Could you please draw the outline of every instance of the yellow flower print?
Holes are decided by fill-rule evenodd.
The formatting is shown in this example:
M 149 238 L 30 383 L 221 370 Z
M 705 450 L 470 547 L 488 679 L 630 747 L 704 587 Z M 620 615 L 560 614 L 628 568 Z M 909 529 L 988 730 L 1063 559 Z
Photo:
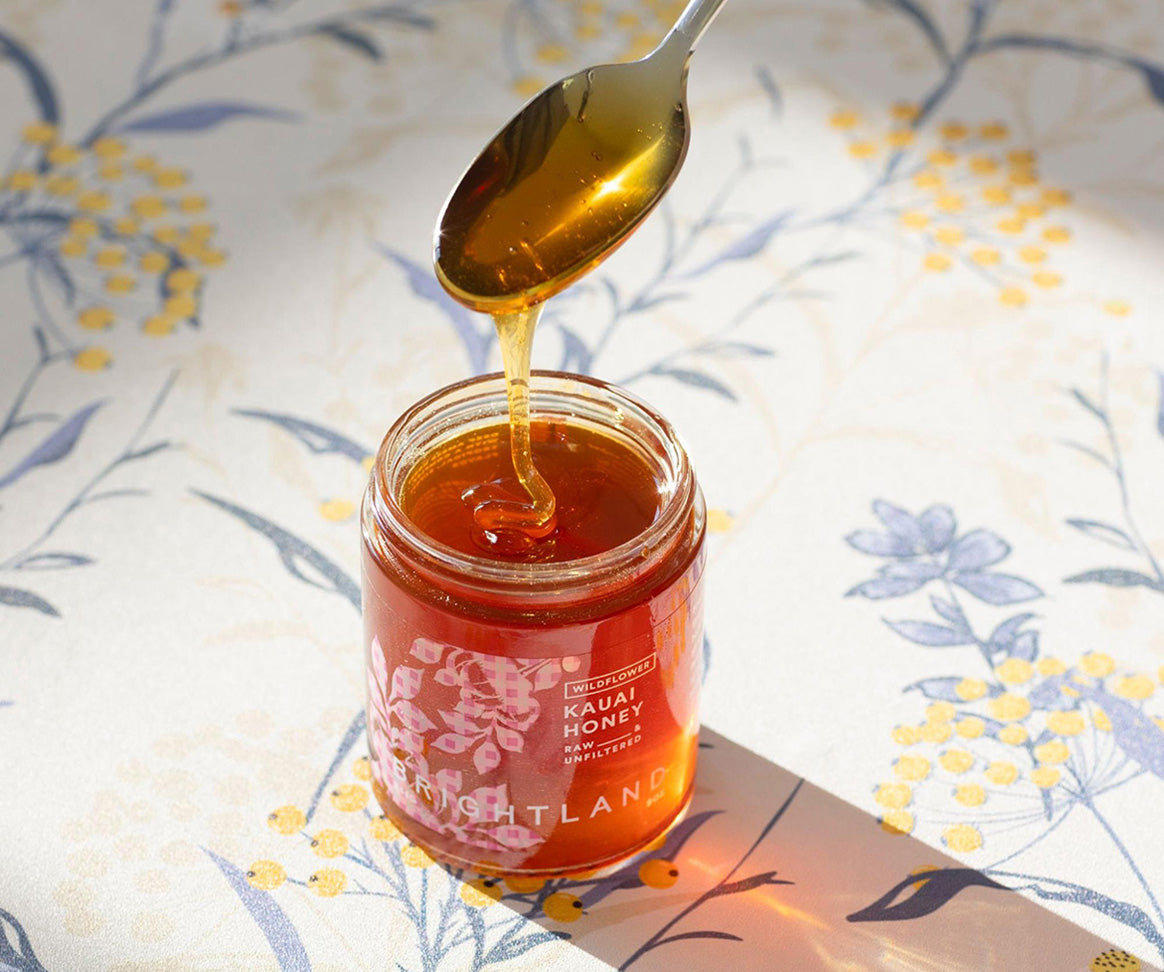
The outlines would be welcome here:
M 505 885 L 512 891 L 519 894 L 526 894 L 535 893 L 541 890 L 545 885 L 546 881 L 545 878 L 515 875 L 505 878 Z
M 143 254 L 139 261 L 139 267 L 143 272 L 152 273 L 160 273 L 166 270 L 170 265 L 170 259 L 164 252 L 153 250 Z
M 146 318 L 142 325 L 142 331 L 150 337 L 161 337 L 171 334 L 177 325 L 174 318 L 165 314 L 155 314 Z
M 843 130 L 851 129 L 857 126 L 860 121 L 860 116 L 856 111 L 848 109 L 842 109 L 833 113 L 829 120 L 831 125 L 835 128 Z
M 1061 740 L 1053 740 L 1034 747 L 1034 755 L 1041 763 L 1056 764 L 1066 762 L 1070 755 L 1070 751 L 1066 743 Z
M 953 262 L 950 257 L 942 253 L 930 253 L 925 256 L 923 260 L 923 266 L 927 271 L 936 272 L 943 272 L 949 270 L 953 264 Z
M 904 148 L 910 146 L 916 140 L 916 133 L 910 129 L 896 129 L 889 132 L 886 137 L 886 141 L 889 146 L 893 148 Z
M 183 196 L 178 201 L 178 210 L 184 213 L 198 213 L 202 212 L 206 209 L 207 203 L 205 197 L 195 195 Z
M 332 868 L 324 868 L 312 874 L 308 880 L 308 886 L 313 892 L 322 897 L 334 897 L 342 893 L 347 883 L 347 877 L 343 872 Z
M 885 812 L 881 818 L 881 827 L 888 832 L 901 835 L 908 834 L 914 829 L 915 821 L 913 815 L 907 811 L 898 809 Z
M 978 175 L 988 175 L 997 171 L 998 165 L 994 159 L 988 156 L 978 155 L 971 157 L 968 162 L 969 167 L 972 172 Z
M 926 189 L 940 187 L 944 181 L 940 173 L 931 170 L 921 172 L 914 176 L 913 183 L 916 187 Z
M 951 726 L 948 722 L 942 722 L 938 723 L 928 723 L 921 727 L 921 733 L 922 741 L 929 743 L 943 743 L 949 740 L 953 734 L 953 730 Z
M 168 290 L 172 293 L 188 293 L 198 288 L 202 279 L 198 272 L 187 268 L 179 268 L 170 272 L 165 279 Z
M 302 810 L 292 805 L 286 805 L 270 813 L 267 818 L 268 825 L 277 832 L 284 835 L 288 835 L 298 832 L 306 825 L 306 817 Z
M 848 150 L 851 156 L 858 159 L 867 159 L 876 155 L 878 150 L 876 144 L 871 141 L 865 140 L 861 140 L 850 143 Z
M 907 746 L 913 745 L 922 741 L 922 732 L 921 727 L 909 725 L 896 726 L 892 732 L 892 739 L 900 745 Z
M 678 879 L 679 875 L 678 869 L 673 862 L 659 858 L 646 860 L 638 869 L 638 877 L 646 886 L 658 889 L 665 889 L 674 885 Z
M 890 113 L 892 118 L 898 121 L 911 122 L 915 120 L 918 116 L 921 108 L 916 104 L 912 103 L 899 102 L 891 106 Z
M 1011 188 L 1004 186 L 992 185 L 981 188 L 980 194 L 983 200 L 989 204 L 998 206 L 1007 204 L 1011 202 L 1013 198 L 1013 194 Z
M 1128 316 L 1131 312 L 1131 306 L 1128 302 L 1121 300 L 1107 300 L 1102 306 L 1104 311 L 1110 315 L 1120 317 Z
M 46 159 L 50 165 L 60 167 L 71 166 L 81 160 L 82 152 L 75 146 L 62 143 L 58 143 L 49 148 L 45 154 Z
M 985 803 L 986 799 L 986 793 L 983 787 L 979 784 L 962 784 L 955 788 L 954 796 L 955 800 L 964 806 L 977 807 Z
M 932 703 L 926 707 L 925 714 L 927 721 L 934 723 L 943 723 L 948 722 L 954 718 L 957 713 L 955 706 L 951 703 L 943 700 L 939 700 Z
M 330 802 L 336 809 L 346 812 L 352 812 L 361 810 L 367 805 L 369 798 L 368 790 L 359 784 L 343 784 L 330 793 Z
M 1046 720 L 1046 728 L 1052 733 L 1062 736 L 1074 736 L 1083 732 L 1086 727 L 1086 721 L 1082 713 L 1077 710 L 1069 710 L 1067 711 L 1054 711 L 1048 714 Z
M 543 912 L 551 919 L 563 923 L 572 922 L 580 918 L 583 912 L 582 902 L 575 896 L 566 892 L 555 892 L 547 897 L 542 906 Z
M 979 133 L 983 139 L 992 140 L 1003 140 L 1009 137 L 1009 129 L 1004 123 L 995 121 L 986 123 L 980 126 Z
M 12 191 L 17 192 L 28 192 L 34 189 L 38 182 L 38 178 L 35 172 L 28 170 L 17 170 L 12 172 L 7 181 L 7 188 Z
M 1068 228 L 1061 226 L 1054 226 L 1045 228 L 1042 234 L 1043 240 L 1049 243 L 1060 244 L 1069 242 L 1072 236 L 1071 232 Z
M 1043 203 L 1048 206 L 1064 206 L 1070 203 L 1072 199 L 1071 193 L 1067 190 L 1056 188 L 1047 188 L 1042 191 L 1040 198 Z
M 1088 972 L 1140 972 L 1142 965 L 1141 961 L 1135 956 L 1125 951 L 1118 949 L 1110 949 L 1095 957 L 1088 965 Z
M 943 752 L 939 758 L 939 762 L 944 769 L 955 774 L 962 774 L 969 771 L 973 766 L 975 761 L 973 755 L 966 750 L 954 749 Z
M 965 206 L 965 200 L 963 196 L 955 193 L 940 194 L 935 201 L 936 206 L 942 213 L 958 213 L 962 212 Z
M 131 203 L 131 210 L 138 217 L 144 219 L 151 219 L 162 215 L 166 210 L 165 200 L 155 195 L 144 195 L 134 199 Z
M 983 266 L 990 266 L 997 265 L 1001 260 L 1001 254 L 997 249 L 990 247 L 978 247 L 972 251 L 971 258 L 976 263 Z
M 106 136 L 95 141 L 90 149 L 97 158 L 104 160 L 112 160 L 119 159 L 126 154 L 126 146 L 124 142 L 114 137 Z
M 1085 674 L 1094 678 L 1103 678 L 1114 672 L 1116 665 L 1115 661 L 1109 654 L 1094 652 L 1085 655 L 1079 660 L 1078 668 Z
M 988 687 L 985 682 L 979 679 L 969 678 L 963 678 L 955 687 L 955 694 L 964 701 L 973 701 L 981 698 L 986 695 Z
M 1042 288 L 1053 288 L 1061 285 L 1063 279 L 1061 275 L 1057 273 L 1049 271 L 1038 271 L 1032 274 L 1031 280 L 1034 284 Z
M 912 210 L 902 213 L 900 220 L 902 225 L 907 228 L 912 229 L 924 229 L 929 223 L 929 216 L 925 213 L 919 210 Z
M 1019 721 L 1025 718 L 1030 714 L 1031 708 L 1029 701 L 1023 696 L 1007 692 L 990 700 L 987 705 L 987 711 L 991 717 L 1003 722 Z
M 180 188 L 186 184 L 188 180 L 186 173 L 180 169 L 172 168 L 154 170 L 152 177 L 155 186 L 161 189 L 171 189 Z
M 136 280 L 132 276 L 125 274 L 116 274 L 107 278 L 105 282 L 105 289 L 109 294 L 119 295 L 131 293 L 136 287 Z
M 57 136 L 57 126 L 48 122 L 41 121 L 28 124 L 24 126 L 21 133 L 24 142 L 34 145 L 46 145 L 55 141 Z
M 874 799 L 880 806 L 890 809 L 902 809 L 912 801 L 912 792 L 911 787 L 903 783 L 886 783 L 880 785 L 875 792 Z
M 930 761 L 924 757 L 915 755 L 905 755 L 898 758 L 894 765 L 894 771 L 899 779 L 914 782 L 924 780 L 930 773 L 931 765 Z
M 125 251 L 120 247 L 108 247 L 100 250 L 94 255 L 94 261 L 95 265 L 103 269 L 110 269 L 117 268 L 123 265 L 125 261 Z
M 66 176 L 55 174 L 45 179 L 45 191 L 54 196 L 63 197 L 75 194 L 81 186 L 80 180 L 74 176 Z
M 1024 683 L 1030 680 L 1034 673 L 1034 669 L 1030 662 L 1023 659 L 1011 657 L 996 667 L 995 672 L 1001 682 L 1007 685 L 1015 685 Z
M 1043 248 L 1036 246 L 1024 246 L 1018 252 L 1019 257 L 1023 262 L 1030 263 L 1040 263 L 1046 260 L 1047 254 Z
M 401 859 L 407 866 L 420 869 L 426 868 L 436 863 L 434 860 L 424 849 L 417 845 L 410 844 L 409 846 L 405 847 L 401 853 Z
M 62 256 L 73 258 L 80 257 L 86 254 L 88 249 L 88 245 L 85 239 L 76 237 L 64 237 L 58 246 L 58 250 Z
M 1003 727 L 998 734 L 999 739 L 1003 744 L 1011 746 L 1020 746 L 1026 743 L 1029 738 L 1029 733 L 1022 725 L 1016 724 L 1012 724 Z
M 941 124 L 939 128 L 940 136 L 947 141 L 959 141 L 965 139 L 969 134 L 969 130 L 966 125 L 960 122 L 952 121 Z
M 1136 675 L 1125 676 L 1116 681 L 1112 689 L 1113 693 L 1126 699 L 1139 701 L 1149 699 L 1154 693 L 1155 687 L 1150 677 L 1143 674 L 1134 674 Z
M 968 716 L 956 722 L 955 726 L 957 734 L 960 738 L 967 739 L 976 739 L 980 737 L 984 734 L 986 727 L 985 722 L 980 718 L 973 716 Z
M 481 878 L 469 882 L 461 886 L 459 893 L 462 900 L 471 907 L 479 908 L 488 906 L 500 900 L 503 895 L 503 889 L 495 879 Z
M 365 756 L 357 759 L 352 766 L 352 773 L 355 778 L 362 781 L 366 781 L 370 780 L 372 775 L 370 759 Z
M 990 764 L 985 772 L 986 778 L 996 786 L 1010 786 L 1018 777 L 1018 769 L 1013 763 L 1002 761 L 995 761 Z
M 344 521 L 355 514 L 355 505 L 352 501 L 344 499 L 331 499 L 320 504 L 319 510 L 320 514 L 324 519 L 334 522 Z
M 95 372 L 108 368 L 112 362 L 112 356 L 106 349 L 99 347 L 87 347 L 73 354 L 72 363 L 78 370 L 86 372 Z
M 77 208 L 84 212 L 103 213 L 111 207 L 111 198 L 107 193 L 96 191 L 89 191 L 78 196 L 76 202 Z
M 77 319 L 79 325 L 86 330 L 102 330 L 108 328 L 114 323 L 116 316 L 111 308 L 104 306 L 94 306 L 86 308 L 79 312 Z
M 961 227 L 955 226 L 943 226 L 934 231 L 934 238 L 940 243 L 951 246 L 955 246 L 965 241 L 965 232 Z
M 374 839 L 385 842 L 394 840 L 401 836 L 401 832 L 392 821 L 382 815 L 372 819 L 369 824 L 369 833 Z
M 1061 780 L 1061 772 L 1057 767 L 1051 766 L 1039 766 L 1031 771 L 1029 775 L 1030 780 L 1039 788 L 1045 790 L 1054 787 Z
M 246 873 L 247 882 L 260 890 L 269 891 L 274 890 L 283 884 L 286 879 L 285 869 L 279 863 L 268 860 L 261 860 L 253 863 Z
M 1028 302 L 1028 297 L 1026 293 L 1022 288 L 1015 286 L 1009 286 L 1003 288 L 999 293 L 999 298 L 1000 302 L 1007 306 L 1014 307 L 1024 307 Z
M 1036 669 L 1040 675 L 1047 676 L 1061 674 L 1067 670 L 1066 664 L 1060 659 L 1049 656 L 1046 656 L 1039 659 L 1036 663 Z
M 981 832 L 974 826 L 967 824 L 958 824 L 945 829 L 942 836 L 943 843 L 952 850 L 958 853 L 969 853 L 977 850 L 982 846 L 983 840 Z
M 310 845 L 313 851 L 317 856 L 327 858 L 341 857 L 347 853 L 350 845 L 348 838 L 340 830 L 328 829 L 319 832 L 312 838 Z
M 958 160 L 957 154 L 948 149 L 938 149 L 930 152 L 927 156 L 927 161 L 932 165 L 945 167 L 954 165 Z

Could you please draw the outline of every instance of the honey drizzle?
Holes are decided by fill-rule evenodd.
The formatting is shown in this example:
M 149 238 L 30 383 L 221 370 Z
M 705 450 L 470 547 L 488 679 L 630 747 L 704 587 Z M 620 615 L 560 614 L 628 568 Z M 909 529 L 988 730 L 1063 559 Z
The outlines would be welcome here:
M 519 311 L 494 314 L 493 318 L 500 344 L 506 379 L 509 420 L 511 457 L 514 471 L 530 502 L 525 503 L 497 496 L 489 483 L 467 490 L 463 498 L 473 505 L 473 517 L 479 531 L 474 540 L 485 549 L 513 553 L 532 547 L 536 542 L 549 536 L 556 528 L 556 501 L 552 490 L 534 464 L 530 432 L 530 364 L 533 335 L 542 310 L 541 303 Z

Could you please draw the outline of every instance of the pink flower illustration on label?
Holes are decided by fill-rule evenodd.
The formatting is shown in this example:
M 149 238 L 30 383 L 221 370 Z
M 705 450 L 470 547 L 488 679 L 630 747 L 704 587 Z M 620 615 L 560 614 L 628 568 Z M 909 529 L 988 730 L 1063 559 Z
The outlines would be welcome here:
M 497 850 L 525 850 L 545 840 L 532 829 L 514 823 L 507 783 L 489 785 L 488 778 L 501 767 L 505 754 L 521 754 L 527 733 L 540 716 L 541 706 L 534 694 L 556 687 L 562 676 L 562 660 L 510 658 L 471 652 L 418 636 L 409 647 L 409 662 L 391 668 L 378 638 L 373 638 L 369 671 L 370 739 L 375 775 L 401 809 L 424 826 L 472 845 Z M 435 712 L 422 709 L 421 698 L 436 702 Z M 474 776 L 480 785 L 466 791 L 466 776 Z

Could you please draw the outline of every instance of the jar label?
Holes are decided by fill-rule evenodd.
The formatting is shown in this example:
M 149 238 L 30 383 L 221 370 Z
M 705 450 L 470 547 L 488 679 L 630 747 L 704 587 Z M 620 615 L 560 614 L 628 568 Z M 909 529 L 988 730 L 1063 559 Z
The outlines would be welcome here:
M 382 598 L 369 605 L 368 730 L 376 788 L 397 810 L 432 832 L 420 838 L 452 857 L 493 861 L 499 866 L 551 866 L 573 854 L 578 865 L 601 856 L 606 844 L 614 855 L 639 830 L 649 839 L 651 825 L 660 830 L 686 797 L 693 773 L 702 641 L 697 573 L 681 577 L 663 596 L 636 606 L 638 634 L 619 644 L 594 644 L 591 628 L 551 631 L 565 648 L 591 649 L 554 657 L 516 657 L 472 651 L 434 640 L 411 628 Z

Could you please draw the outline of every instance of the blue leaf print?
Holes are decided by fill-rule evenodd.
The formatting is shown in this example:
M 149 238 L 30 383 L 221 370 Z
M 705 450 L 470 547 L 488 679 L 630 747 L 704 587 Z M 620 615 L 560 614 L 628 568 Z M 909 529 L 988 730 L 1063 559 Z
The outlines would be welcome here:
M 957 703 L 962 700 L 956 691 L 958 685 L 965 680 L 960 676 L 949 676 L 924 679 L 905 687 L 902 692 L 919 691 L 927 698 Z
M 272 895 L 249 884 L 245 874 L 237 867 L 208 849 L 202 849 L 218 867 L 267 939 L 283 972 L 310 972 L 311 965 L 298 933 Z
M 968 628 L 965 615 L 956 603 L 932 594 L 930 601 L 936 613 L 959 628 Z
M 354 746 L 363 738 L 366 726 L 366 713 L 364 709 L 360 709 L 354 717 L 340 743 L 326 772 L 316 788 L 305 814 L 306 820 L 310 823 L 330 782 L 343 763 Z
M 78 411 L 56 429 L 12 470 L 0 479 L 0 488 L 7 486 L 35 467 L 54 463 L 66 457 L 72 450 L 90 418 L 105 403 L 94 402 Z
M 968 887 L 977 886 L 1006 891 L 1005 887 L 978 871 L 964 868 L 947 868 L 925 873 L 925 880 L 919 882 L 917 874 L 909 875 L 901 881 L 875 902 L 863 909 L 847 916 L 846 921 L 853 922 L 911 920 L 923 917 L 937 911 L 961 891 Z M 901 895 L 916 886 L 914 893 L 899 901 Z
M 1022 613 L 1005 620 L 996 627 L 988 640 L 990 645 L 997 650 L 1006 650 L 1012 645 L 1022 625 L 1036 616 L 1031 613 Z
M 950 569 L 976 571 L 999 562 L 1007 557 L 1011 551 L 1009 545 L 997 535 L 986 530 L 979 529 L 966 534 L 954 542 L 950 549 L 948 562 Z
M 1101 689 L 1081 693 L 1098 703 L 1111 722 L 1113 737 L 1126 754 L 1137 762 L 1145 769 L 1164 780 L 1164 731 L 1138 707 Z
M 25 47 L 5 31 L 0 31 L 0 58 L 6 58 L 13 62 L 24 75 L 31 95 L 43 120 L 52 123 L 58 123 L 60 115 L 57 99 L 51 82 L 47 74 Z
M 962 572 L 952 578 L 953 582 L 980 600 L 992 605 L 1000 606 L 1030 600 L 1043 596 L 1042 590 L 1030 582 L 1016 576 L 999 573 Z
M 575 371 L 585 374 L 589 373 L 592 363 L 592 354 L 589 348 L 573 330 L 562 325 L 556 325 L 563 339 L 563 353 L 560 365 L 560 370 L 567 371 Z
M 1125 531 L 1115 526 L 1097 521 L 1084 519 L 1069 519 L 1065 522 L 1075 529 L 1093 538 L 1119 548 L 1134 551 L 1136 548 L 1134 543 Z
M 383 61 L 383 54 L 380 48 L 371 37 L 364 33 L 349 27 L 334 25 L 323 25 L 318 32 L 321 36 L 330 37 L 345 46 L 356 51 L 372 61 Z
M 116 130 L 123 132 L 144 132 L 167 133 L 204 131 L 215 127 L 228 120 L 248 117 L 282 121 L 298 121 L 299 115 L 290 111 L 239 102 L 204 102 L 168 110 L 136 119 L 121 126 Z
M 917 579 L 926 582 L 942 576 L 944 572 L 943 566 L 937 562 L 922 560 L 911 560 L 888 564 L 881 568 L 879 572 L 882 576 L 897 578 Z
M 30 608 L 52 617 L 60 617 L 59 611 L 50 603 L 38 595 L 26 590 L 6 586 L 0 588 L 0 604 L 16 607 Z
M 1159 434 L 1164 438 L 1164 371 L 1158 373 L 1159 389 L 1159 402 L 1157 412 L 1157 429 Z
M 357 462 L 361 462 L 373 453 L 370 450 L 337 432 L 316 423 L 284 414 L 254 409 L 234 409 L 234 414 L 258 419 L 270 422 L 280 427 L 296 438 L 313 454 L 323 454 L 336 453 L 347 457 Z
M 1141 64 L 1141 70 L 1142 70 L 1150 92 L 1153 98 L 1164 106 L 1164 72 L 1150 64 Z
M 761 223 L 738 240 L 728 246 L 717 255 L 699 267 L 683 275 L 683 279 L 688 279 L 702 275 L 724 263 L 749 259 L 763 250 L 770 240 L 788 220 L 792 212 L 786 211 Z
M 881 500 L 876 500 L 872 505 L 873 512 L 890 531 L 907 542 L 911 552 L 917 552 L 924 545 L 924 537 L 919 520 L 903 509 Z
M 902 596 L 918 590 L 927 582 L 923 580 L 907 578 L 882 577 L 861 583 L 846 592 L 845 597 L 857 596 L 877 600 Z
M 16 972 L 46 972 L 45 968 L 38 960 L 33 950 L 29 937 L 15 917 L 0 907 L 0 962 L 5 972 L 10 969 Z M 10 931 L 15 940 L 15 945 L 9 938 Z
M 1027 631 L 1021 633 L 1013 642 L 1009 651 L 1009 656 L 1031 662 L 1037 658 L 1039 651 L 1039 634 L 1035 631 Z
M 657 366 L 648 373 L 658 376 L 664 376 L 673 378 L 687 385 L 711 391 L 732 401 L 738 400 L 736 394 L 728 387 L 720 381 L 702 372 L 688 369 Z
M 1164 591 L 1164 585 L 1157 579 L 1136 571 L 1119 568 L 1102 568 L 1084 572 L 1064 579 L 1066 583 L 1099 583 L 1114 587 L 1134 587 L 1141 586 L 1160 591 Z
M 1034 883 L 1014 888 L 1017 890 L 1029 890 L 1041 899 L 1074 903 L 1090 908 L 1137 931 L 1164 953 L 1164 938 L 1157 929 L 1152 920 L 1141 908 L 1128 902 L 1117 900 L 1094 890 L 1067 882 L 1044 878 L 1034 878 L 1024 875 L 1001 871 L 996 871 L 1000 876 L 1013 877 L 1025 880 L 1051 882 L 1065 890 L 1056 890 Z
M 268 520 L 222 499 L 193 489 L 194 494 L 226 511 L 240 520 L 249 527 L 267 538 L 274 544 L 285 567 L 294 576 L 305 583 L 324 590 L 330 590 L 341 595 L 359 611 L 361 606 L 361 596 L 359 586 L 338 566 L 309 544 Z M 306 563 L 322 576 L 329 584 L 324 584 L 304 573 L 300 562 Z
M 439 284 L 430 268 L 422 268 L 404 255 L 379 244 L 373 244 L 378 251 L 405 271 L 409 286 L 414 295 L 435 304 L 445 314 L 466 351 L 473 374 L 485 373 L 488 357 L 493 341 L 492 330 L 481 327 L 477 318 L 464 307 L 452 299 Z
M 845 537 L 845 541 L 852 547 L 860 552 L 873 556 L 892 557 L 903 557 L 912 556 L 914 552 L 907 539 L 894 533 L 884 533 L 872 530 L 863 529 L 854 532 Z
M 927 552 L 936 553 L 946 549 L 954 538 L 956 530 L 956 522 L 953 512 L 948 506 L 940 505 L 935 505 L 924 511 L 919 518 L 918 522 L 925 541 Z
M 85 555 L 57 552 L 44 552 L 27 557 L 17 563 L 15 569 L 20 570 L 49 570 L 88 565 L 94 563 L 93 559 Z
M 973 638 L 968 632 L 924 621 L 893 621 L 885 620 L 886 624 L 899 635 L 917 644 L 930 647 L 949 647 L 973 643 Z
M 718 355 L 738 355 L 748 357 L 772 357 L 776 355 L 772 349 L 751 343 L 738 341 L 722 341 L 707 348 L 707 352 Z

